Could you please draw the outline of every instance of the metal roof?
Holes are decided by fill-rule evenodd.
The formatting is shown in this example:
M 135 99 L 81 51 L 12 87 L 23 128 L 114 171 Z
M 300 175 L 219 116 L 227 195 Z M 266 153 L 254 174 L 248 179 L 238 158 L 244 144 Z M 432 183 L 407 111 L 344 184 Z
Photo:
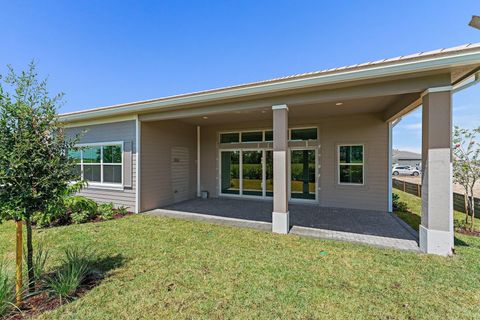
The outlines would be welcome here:
M 392 151 L 392 155 L 393 159 L 404 160 L 417 160 L 422 159 L 422 155 L 421 154 L 409 151 L 395 149 Z
M 200 91 L 184 94 L 169 96 L 161 98 L 132 102 L 66 113 L 60 116 L 65 120 L 81 120 L 74 115 L 97 112 L 114 109 L 123 109 L 123 107 L 138 106 L 159 103 L 177 100 L 179 103 L 181 99 L 193 97 L 207 96 L 211 96 L 228 92 L 239 92 L 243 89 L 249 89 L 267 87 L 270 85 L 299 82 L 303 80 L 318 79 L 319 77 L 352 74 L 357 75 L 356 72 L 371 70 L 376 70 L 390 66 L 401 66 L 418 61 L 428 61 L 442 58 L 443 57 L 455 57 L 461 54 L 474 53 L 480 53 L 480 43 L 472 43 L 459 46 L 434 50 L 379 60 L 335 68 L 280 77 L 272 79 L 213 89 Z M 476 62 L 480 63 L 480 59 L 475 56 Z M 327 83 L 335 83 L 333 78 Z M 107 114 L 102 112 L 100 116 L 104 116 Z M 344 77 L 343 81 L 349 80 Z M 338 82 L 343 79 L 337 79 Z M 129 108 L 129 112 L 133 111 Z

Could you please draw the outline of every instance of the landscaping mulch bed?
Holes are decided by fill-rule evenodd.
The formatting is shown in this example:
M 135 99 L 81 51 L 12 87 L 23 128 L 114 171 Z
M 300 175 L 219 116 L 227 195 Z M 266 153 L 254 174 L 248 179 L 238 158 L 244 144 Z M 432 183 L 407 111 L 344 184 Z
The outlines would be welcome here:
M 109 219 L 111 220 L 120 219 L 128 216 L 133 215 L 133 212 L 128 212 L 124 214 L 119 213 L 115 213 L 113 216 L 113 219 Z M 88 222 L 92 222 L 95 223 L 99 222 L 110 221 L 108 220 L 103 219 L 99 216 L 97 216 L 96 218 Z
M 37 288 L 39 293 L 25 298 L 23 304 L 9 316 L 5 317 L 6 320 L 12 320 L 29 319 L 48 311 L 53 310 L 59 307 L 83 296 L 100 283 L 104 278 L 100 272 L 94 272 L 84 280 L 81 287 L 73 294 L 71 298 L 60 300 L 57 296 L 52 296 L 41 288 Z
M 471 231 L 467 229 L 463 228 L 457 228 L 456 230 L 457 232 L 465 235 L 472 236 L 480 237 L 480 231 Z

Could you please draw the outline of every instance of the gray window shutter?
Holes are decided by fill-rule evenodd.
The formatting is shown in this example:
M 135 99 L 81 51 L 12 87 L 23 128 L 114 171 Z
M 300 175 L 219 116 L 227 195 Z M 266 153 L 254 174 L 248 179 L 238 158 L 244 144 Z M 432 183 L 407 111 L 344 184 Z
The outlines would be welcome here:
M 123 158 L 123 186 L 129 188 L 133 187 L 132 186 L 132 176 L 133 172 L 132 157 L 132 145 L 133 145 L 132 141 L 124 141 Z

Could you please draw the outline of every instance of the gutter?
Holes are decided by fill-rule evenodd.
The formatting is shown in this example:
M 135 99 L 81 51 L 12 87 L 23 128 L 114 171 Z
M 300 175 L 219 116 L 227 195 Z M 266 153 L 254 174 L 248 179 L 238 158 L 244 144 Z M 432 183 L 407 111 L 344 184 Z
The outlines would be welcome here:
M 479 83 L 480 81 L 480 72 L 478 72 L 473 75 L 469 77 L 463 81 L 453 86 L 452 93 L 456 93 L 462 91 Z

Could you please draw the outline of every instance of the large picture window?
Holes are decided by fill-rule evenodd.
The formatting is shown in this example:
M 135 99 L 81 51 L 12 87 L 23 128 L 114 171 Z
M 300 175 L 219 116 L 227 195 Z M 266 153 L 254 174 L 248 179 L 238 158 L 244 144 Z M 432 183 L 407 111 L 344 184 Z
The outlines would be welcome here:
M 76 169 L 81 175 L 81 178 L 91 183 L 122 185 L 123 151 L 123 143 L 103 143 L 101 144 L 86 144 L 78 145 L 79 150 L 71 151 L 69 152 L 69 156 L 75 159 L 77 164 Z
M 364 182 L 364 145 L 339 145 L 338 148 L 339 184 L 349 184 L 362 185 Z

